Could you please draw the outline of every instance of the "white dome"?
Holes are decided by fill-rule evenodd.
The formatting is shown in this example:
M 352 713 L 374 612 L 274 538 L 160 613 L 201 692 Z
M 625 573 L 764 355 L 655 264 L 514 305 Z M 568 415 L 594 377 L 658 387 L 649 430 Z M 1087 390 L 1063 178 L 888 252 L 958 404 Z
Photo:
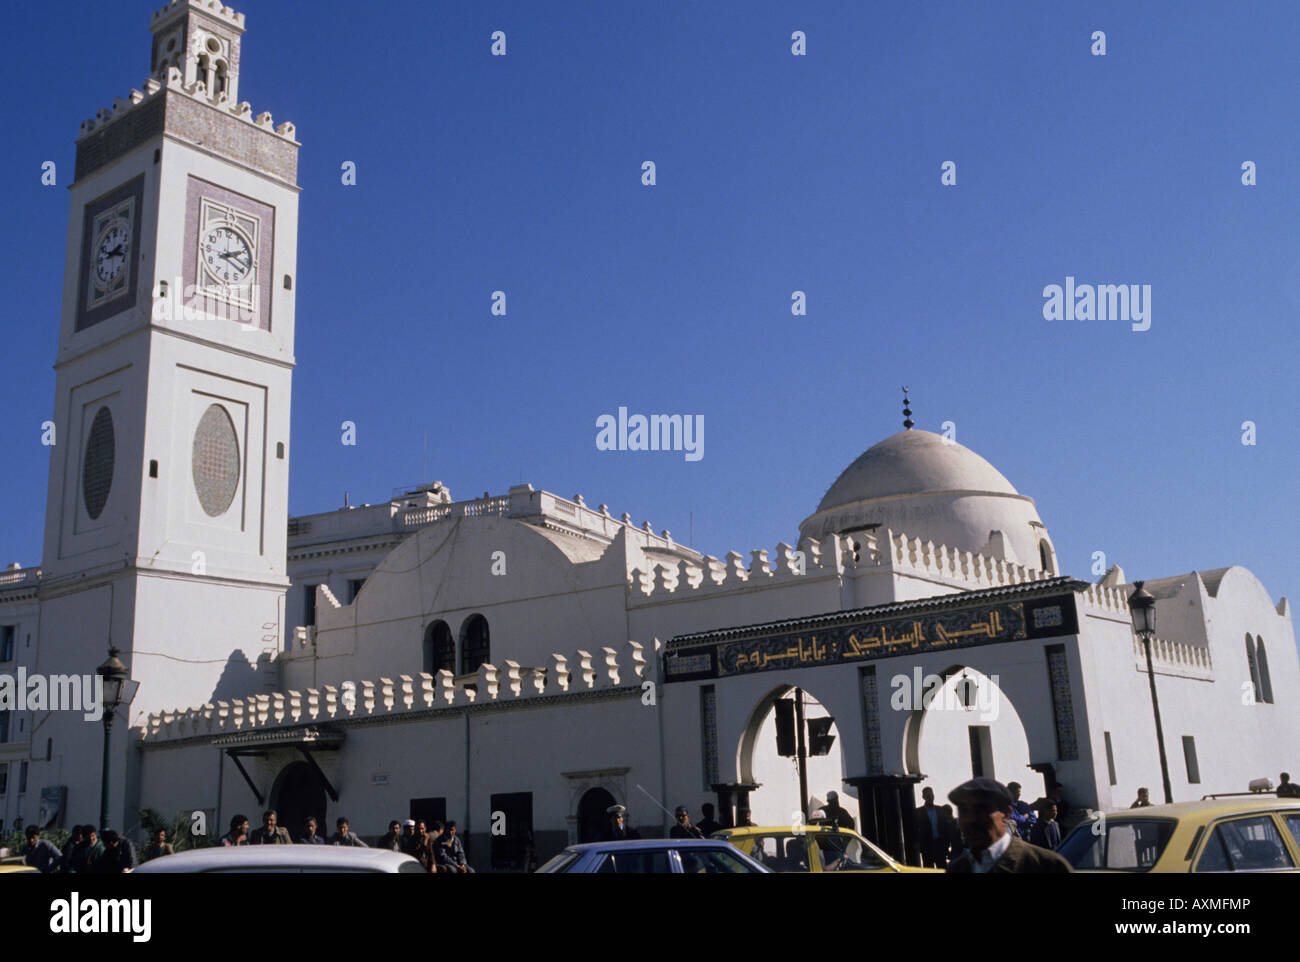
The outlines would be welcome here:
M 893 496 L 957 490 L 1019 494 L 1008 480 L 989 462 L 968 448 L 929 432 L 918 430 L 904 430 L 871 447 L 842 472 L 818 505 L 817 512 L 863 500 Z
M 885 530 L 971 552 L 987 551 L 1032 568 L 1041 568 L 1045 543 L 1049 569 L 1055 571 L 1054 550 L 1030 498 L 1021 494 L 992 464 L 968 448 L 930 432 L 906 429 L 872 446 L 843 471 L 822 498 L 815 513 L 800 524 L 801 535 L 820 539 L 830 534 L 871 527 L 883 536 Z M 1002 541 L 989 544 L 994 532 L 1001 532 Z

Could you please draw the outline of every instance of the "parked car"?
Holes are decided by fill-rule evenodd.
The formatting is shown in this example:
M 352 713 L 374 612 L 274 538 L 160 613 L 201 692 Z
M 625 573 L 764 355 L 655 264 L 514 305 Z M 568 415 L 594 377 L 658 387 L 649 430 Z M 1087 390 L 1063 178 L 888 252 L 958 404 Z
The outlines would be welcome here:
M 626 841 L 573 844 L 537 869 L 537 873 L 661 874 L 696 873 L 719 874 L 767 874 L 771 871 L 722 840 L 680 839 L 651 839 Z
M 236 847 L 215 847 L 190 850 L 149 860 L 134 870 L 134 874 L 177 873 L 427 873 L 423 866 L 409 855 L 376 848 L 362 848 L 322 845 L 249 845 Z
M 1057 851 L 1078 871 L 1099 872 L 1215 873 L 1230 872 L 1300 872 L 1300 801 L 1267 797 L 1228 797 L 1123 810 L 1081 823 L 1068 834 Z
M 932 873 L 940 870 L 919 868 L 898 863 L 887 854 L 853 831 L 832 826 L 810 825 L 806 826 L 748 827 L 724 829 L 714 833 L 711 838 L 726 840 L 742 852 L 777 873 L 809 873 L 838 872 L 891 874 L 904 873 Z

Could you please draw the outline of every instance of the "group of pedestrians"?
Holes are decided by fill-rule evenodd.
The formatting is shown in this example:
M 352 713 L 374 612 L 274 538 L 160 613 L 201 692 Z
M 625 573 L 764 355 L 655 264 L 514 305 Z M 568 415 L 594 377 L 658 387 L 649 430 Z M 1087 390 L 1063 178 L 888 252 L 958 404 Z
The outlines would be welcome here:
M 1062 820 L 1070 810 L 1064 799 L 1063 787 L 1055 782 L 1046 794 L 1031 805 L 1021 798 L 1022 786 L 1014 781 L 1005 785 L 988 778 L 976 778 L 955 789 L 948 797 L 959 809 L 957 817 L 949 804 L 937 805 L 933 788 L 927 787 L 922 790 L 923 804 L 915 812 L 915 829 L 923 866 L 954 871 L 971 871 L 956 866 L 964 855 L 968 855 L 990 836 L 997 842 L 1004 837 L 1053 853 L 1059 846 L 1063 837 Z M 961 797 L 970 809 L 980 808 L 979 825 L 973 840 L 961 823 Z M 1017 855 L 1025 862 L 1025 854 L 1017 845 Z M 1061 870 L 1056 862 L 1049 860 L 1046 864 L 1057 866 L 1049 871 Z M 992 821 L 997 821 L 997 832 L 993 833 Z M 999 858 L 1008 846 L 1004 844 L 999 852 Z M 967 821 L 969 825 L 976 818 L 973 814 Z
M 34 825 L 28 827 L 25 833 L 26 843 L 22 850 L 25 864 L 38 869 L 41 873 L 120 874 L 134 869 L 138 863 L 135 847 L 130 841 L 113 829 L 106 829 L 101 835 L 93 825 L 78 825 L 73 827 L 68 840 L 61 851 L 51 840 L 41 838 L 39 828 Z M 171 852 L 171 845 L 166 842 L 166 830 L 160 828 L 151 844 L 146 847 L 144 860 Z
M 447 821 L 435 820 L 431 826 L 423 820 L 407 819 L 403 822 L 394 819 L 389 825 L 388 832 L 378 841 L 378 847 L 411 855 L 429 872 L 449 874 L 472 874 L 475 870 L 468 864 L 462 840 L 458 835 L 457 824 L 454 820 Z
M 435 821 L 431 829 L 423 820 L 408 819 L 403 823 L 395 820 L 390 823 L 388 832 L 379 840 L 376 847 L 412 855 L 430 872 L 466 874 L 475 871 L 468 864 L 455 821 Z M 223 846 L 274 844 L 323 844 L 358 847 L 369 847 L 365 841 L 351 831 L 347 817 L 336 818 L 336 832 L 328 838 L 320 836 L 316 817 L 308 816 L 296 838 L 283 826 L 277 824 L 277 812 L 268 809 L 263 815 L 263 825 L 250 833 L 248 818 L 242 814 L 232 817 L 230 831 L 220 839 Z
M 325 844 L 367 847 L 359 837 L 351 833 L 348 819 L 344 817 L 336 818 L 336 832 L 328 838 L 321 837 L 318 832 L 318 821 L 310 815 L 304 821 L 297 838 L 291 837 L 289 830 L 277 823 L 277 813 L 273 810 L 268 810 L 263 813 L 262 827 L 250 833 L 248 817 L 239 813 L 232 817 L 229 831 L 221 837 L 219 844 L 228 847 L 233 846 L 271 844 Z

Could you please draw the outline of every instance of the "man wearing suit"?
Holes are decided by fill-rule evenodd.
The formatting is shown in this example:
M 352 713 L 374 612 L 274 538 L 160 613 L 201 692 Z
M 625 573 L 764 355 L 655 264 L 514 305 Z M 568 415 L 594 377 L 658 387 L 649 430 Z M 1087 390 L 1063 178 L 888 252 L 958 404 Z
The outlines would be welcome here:
M 1061 840 L 1061 833 L 1060 826 L 1056 819 L 1057 809 L 1056 805 L 1051 799 L 1040 802 L 1038 810 L 1039 817 L 1032 827 L 1030 833 L 1029 841 L 1034 845 L 1054 851 L 1058 848 Z
M 968 849 L 949 864 L 948 873 L 1017 873 L 1071 873 L 1072 869 L 1068 862 L 1056 853 L 1030 844 L 1012 835 L 1009 830 L 1013 800 L 1006 787 L 991 778 L 977 777 L 959 786 L 949 794 L 949 798 L 957 808 L 957 823 Z
M 916 834 L 924 868 L 946 868 L 950 849 L 957 839 L 958 834 L 951 807 L 946 804 L 940 807 L 935 805 L 933 788 L 927 787 L 922 790 L 923 805 L 915 811 Z

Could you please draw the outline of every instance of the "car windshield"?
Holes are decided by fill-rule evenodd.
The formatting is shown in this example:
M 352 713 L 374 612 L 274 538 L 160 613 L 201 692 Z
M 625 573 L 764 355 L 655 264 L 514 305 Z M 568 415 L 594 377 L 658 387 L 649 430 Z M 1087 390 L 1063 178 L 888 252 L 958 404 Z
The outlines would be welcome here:
M 733 853 L 719 849 L 684 848 L 678 851 L 684 873 L 733 874 L 746 873 L 755 871 Z
M 790 833 L 777 833 L 755 837 L 753 844 L 747 853 L 753 859 L 773 871 L 785 873 L 810 871 L 806 845 L 807 836 Z
M 1079 826 L 1063 842 L 1058 851 L 1076 869 L 1096 869 L 1137 872 L 1149 871 L 1159 859 L 1175 829 L 1176 823 L 1170 819 L 1116 819 L 1100 818 Z
M 824 871 L 854 871 L 875 870 L 887 867 L 887 863 L 882 858 L 852 835 L 836 833 L 818 833 L 815 838 Z

